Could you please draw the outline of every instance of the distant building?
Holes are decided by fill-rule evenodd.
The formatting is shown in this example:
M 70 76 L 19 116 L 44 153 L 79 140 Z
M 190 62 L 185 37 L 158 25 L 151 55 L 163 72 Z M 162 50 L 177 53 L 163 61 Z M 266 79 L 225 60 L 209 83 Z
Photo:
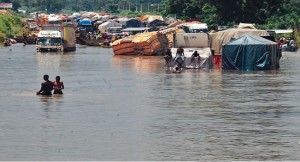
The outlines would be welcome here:
M 13 7 L 12 3 L 0 3 L 0 9 L 12 9 Z

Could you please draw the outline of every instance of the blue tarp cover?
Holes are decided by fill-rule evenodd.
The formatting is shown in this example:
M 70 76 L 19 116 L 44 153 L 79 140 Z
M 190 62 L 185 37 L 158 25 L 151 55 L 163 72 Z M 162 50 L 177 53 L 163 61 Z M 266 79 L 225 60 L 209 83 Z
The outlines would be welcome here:
M 268 70 L 275 69 L 279 68 L 279 61 L 281 57 L 281 51 L 279 47 L 276 43 L 261 37 L 247 35 L 234 40 L 233 40 L 222 46 L 222 68 L 230 70 L 244 70 L 248 71 L 255 70 Z
M 83 20 L 79 20 L 79 24 L 82 25 L 92 25 L 92 21 L 89 19 L 81 19 Z

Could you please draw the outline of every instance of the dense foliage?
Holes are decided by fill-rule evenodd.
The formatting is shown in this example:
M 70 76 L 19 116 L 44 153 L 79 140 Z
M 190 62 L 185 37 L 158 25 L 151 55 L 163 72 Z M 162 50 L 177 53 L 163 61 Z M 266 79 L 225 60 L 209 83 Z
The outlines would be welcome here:
M 300 0 L 29 0 L 0 0 L 0 2 L 11 2 L 15 8 L 26 10 L 30 12 L 39 11 L 47 11 L 50 13 L 69 13 L 83 11 L 107 12 L 116 13 L 121 15 L 136 16 L 147 13 L 159 13 L 165 16 L 170 16 L 182 19 L 197 18 L 204 22 L 208 23 L 209 26 L 213 28 L 219 25 L 227 25 L 231 26 L 240 22 L 249 23 L 255 23 L 257 27 L 264 29 L 282 29 L 291 28 L 299 34 L 300 28 L 300 20 L 298 15 L 300 15 Z
M 23 24 L 21 20 L 17 15 L 10 11 L 11 15 L 9 16 L 2 14 L 0 14 L 0 42 L 4 40 L 4 38 L 10 37 L 11 38 L 16 37 L 14 36 L 22 35 L 23 32 L 22 29 Z
M 51 13 L 69 13 L 83 11 L 112 12 L 112 13 L 131 12 L 141 13 L 142 12 L 152 12 L 164 14 L 165 16 L 170 15 L 183 19 L 194 18 L 198 18 L 210 25 L 222 25 L 235 24 L 240 22 L 260 24 L 266 24 L 270 23 L 275 27 L 283 26 L 288 27 L 286 23 L 279 22 L 278 18 L 284 15 L 288 17 L 283 20 L 293 19 L 293 15 L 299 15 L 300 12 L 298 0 L 29 0 L 0 0 L 0 2 L 12 2 L 15 9 L 16 8 L 23 9 L 30 12 L 39 11 L 44 11 L 46 10 Z
M 136 11 L 134 10 L 143 11 L 153 11 L 157 9 L 156 5 L 160 4 L 162 0 L 0 0 L 0 2 L 4 2 L 13 3 L 14 8 L 20 8 L 26 10 L 30 12 L 39 11 L 44 11 L 46 10 L 51 13 L 56 13 L 61 12 L 68 13 L 81 11 L 85 11 L 116 12 L 123 10 L 127 10 Z

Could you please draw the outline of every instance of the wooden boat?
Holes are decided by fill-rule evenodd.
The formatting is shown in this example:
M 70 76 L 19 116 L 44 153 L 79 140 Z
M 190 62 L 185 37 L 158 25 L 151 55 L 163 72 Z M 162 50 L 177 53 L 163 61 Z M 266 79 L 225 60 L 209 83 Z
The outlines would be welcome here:
M 31 37 L 30 35 L 30 37 L 26 37 L 26 41 L 23 37 L 19 36 L 15 38 L 16 42 L 18 43 L 22 43 L 26 42 L 28 44 L 36 44 L 36 38 L 35 37 Z
M 98 46 L 106 40 L 104 39 L 86 39 L 79 37 L 76 38 L 76 43 L 78 44 L 92 46 Z
M 3 44 L 5 46 L 11 46 L 11 42 L 9 40 L 5 40 Z

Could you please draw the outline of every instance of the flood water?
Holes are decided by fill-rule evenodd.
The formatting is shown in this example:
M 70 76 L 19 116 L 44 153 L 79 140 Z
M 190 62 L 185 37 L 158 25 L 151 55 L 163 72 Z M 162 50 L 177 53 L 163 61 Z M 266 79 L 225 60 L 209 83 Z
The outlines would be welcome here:
M 300 150 L 300 53 L 283 53 L 280 70 L 270 71 L 246 72 L 223 71 L 219 68 L 208 70 L 185 70 L 181 73 L 174 73 L 164 68 L 164 61 L 162 57 L 151 57 L 113 56 L 113 50 L 106 48 L 78 46 L 76 52 L 64 53 L 36 53 L 34 45 L 25 46 L 19 44 L 9 47 L 0 47 L 0 160 L 149 160 L 191 160 L 210 161 L 229 160 L 300 160 Z M 43 97 L 36 96 L 35 92 L 39 90 L 43 74 L 48 74 L 52 81 L 58 74 L 65 85 L 64 96 Z

